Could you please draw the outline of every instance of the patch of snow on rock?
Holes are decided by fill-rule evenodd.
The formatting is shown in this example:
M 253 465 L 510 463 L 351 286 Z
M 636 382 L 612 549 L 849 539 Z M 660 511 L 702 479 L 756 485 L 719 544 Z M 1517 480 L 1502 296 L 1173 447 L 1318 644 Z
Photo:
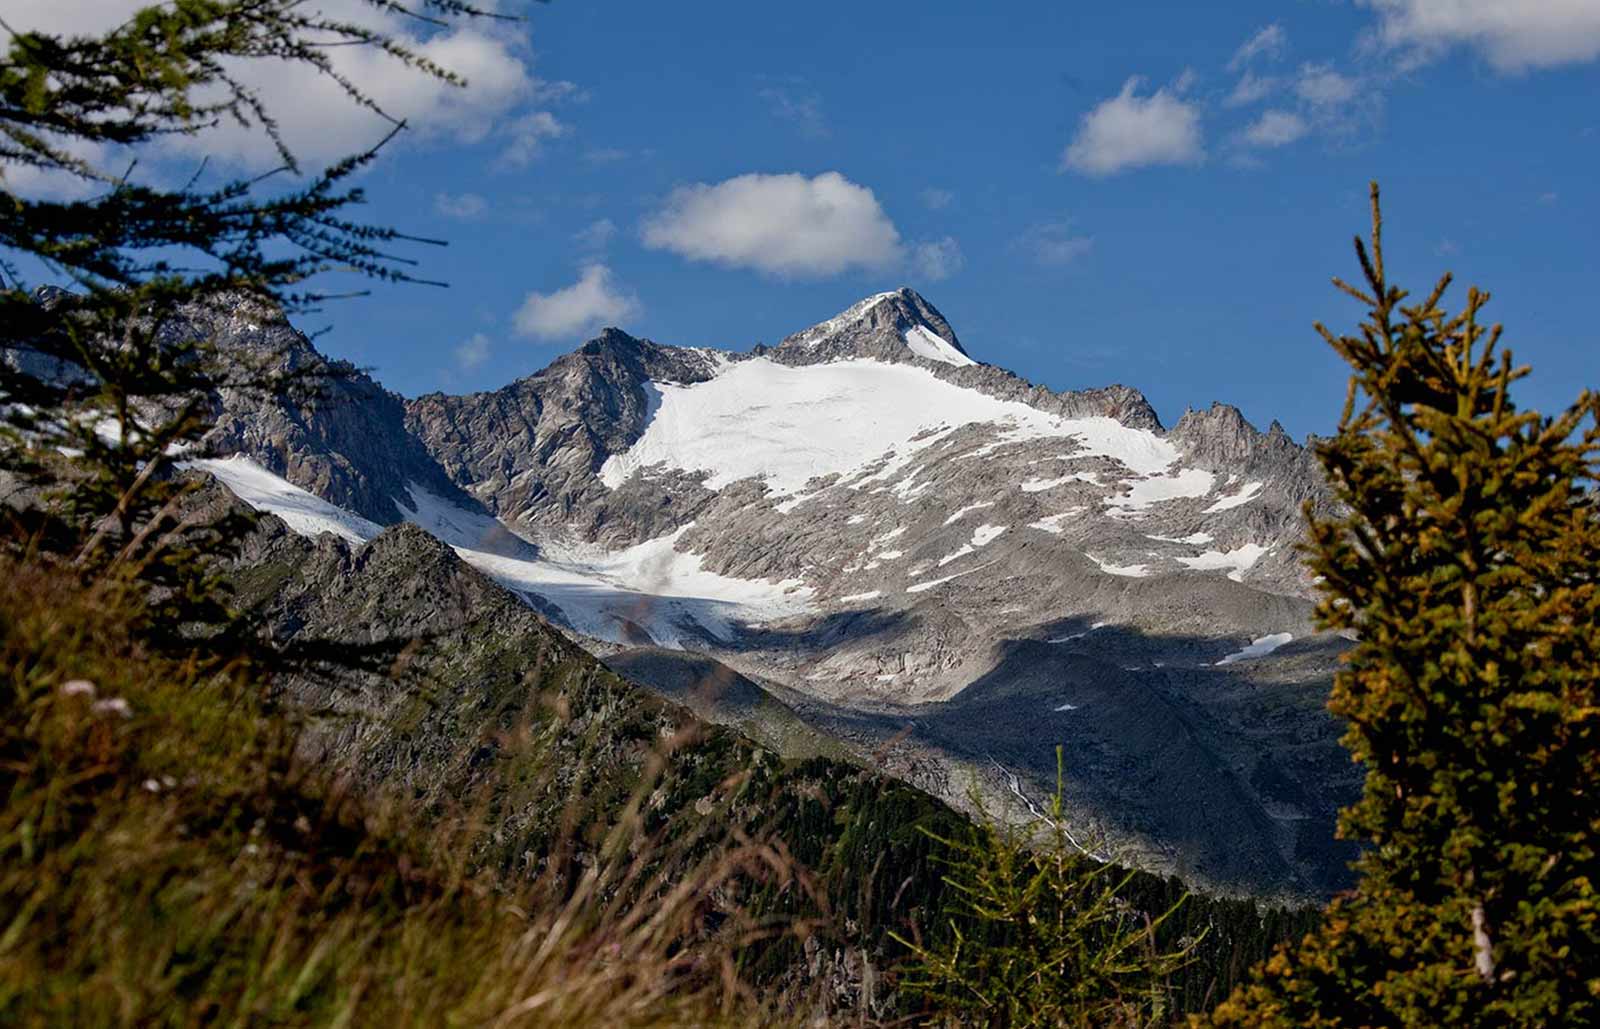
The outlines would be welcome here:
M 202 470 L 214 476 L 236 496 L 254 509 L 278 516 L 297 534 L 310 537 L 329 532 L 355 544 L 364 543 L 382 531 L 382 527 L 358 515 L 340 508 L 268 471 L 246 456 L 237 455 L 226 458 L 197 460 L 183 463 L 182 467 Z
M 1271 549 L 1254 543 L 1250 543 L 1228 551 L 1208 551 L 1194 557 L 1180 557 L 1176 560 L 1194 570 L 1229 570 L 1228 578 L 1236 582 L 1243 582 L 1243 573 L 1251 568 L 1262 557 Z
M 981 547 L 986 545 L 1001 535 L 1007 530 L 1006 526 L 984 524 L 975 529 L 972 538 L 972 546 Z
M 916 325 L 902 333 L 902 338 L 913 353 L 926 359 L 957 366 L 971 366 L 978 363 L 953 346 L 949 342 L 923 326 Z
M 900 537 L 907 531 L 907 526 L 901 526 L 873 538 L 869 543 L 869 549 L 875 549 L 883 544 Z
M 907 587 L 906 592 L 912 594 L 926 591 L 966 575 L 979 571 L 989 566 L 987 564 L 933 580 L 917 583 Z
M 1157 535 L 1146 535 L 1150 539 L 1165 542 L 1197 546 L 1212 542 L 1213 538 L 1209 533 L 1197 532 L 1186 537 L 1172 537 Z
M 1181 469 L 1172 475 L 1156 475 L 1125 483 L 1129 492 L 1105 498 L 1104 504 L 1127 511 L 1143 511 L 1158 503 L 1177 499 L 1202 497 L 1212 491 L 1215 477 L 1212 473 L 1198 469 Z
M 1152 574 L 1147 565 L 1141 564 L 1122 566 L 1112 564 L 1085 552 L 1085 556 L 1097 565 L 1102 572 L 1112 575 L 1128 577 L 1147 577 Z
M 838 602 L 843 603 L 850 603 L 863 602 L 877 599 L 882 596 L 881 591 L 875 590 L 866 592 L 848 595 L 838 598 Z
M 1028 527 L 1057 535 L 1061 534 L 1064 530 L 1061 523 L 1065 520 L 1082 514 L 1088 509 L 1083 506 L 1077 506 L 1060 513 L 1044 517 L 1029 524 Z
M 964 506 L 952 514 L 942 523 L 947 526 L 962 518 L 965 515 L 973 511 L 993 506 L 994 502 L 980 502 Z
M 1279 632 L 1256 638 L 1250 644 L 1239 651 L 1227 655 L 1217 662 L 1216 666 L 1226 666 L 1237 662 L 1261 657 L 1269 654 L 1292 641 L 1293 635 L 1287 632 Z
M 407 483 L 407 498 L 395 498 L 402 513 L 411 512 L 406 519 L 453 547 L 530 559 L 537 555 L 532 544 L 510 532 L 505 524 L 487 513 L 467 510 L 433 494 L 415 483 Z
M 1264 484 L 1258 481 L 1253 481 L 1245 484 L 1237 493 L 1221 498 L 1205 509 L 1203 513 L 1216 513 L 1236 508 L 1255 499 Z

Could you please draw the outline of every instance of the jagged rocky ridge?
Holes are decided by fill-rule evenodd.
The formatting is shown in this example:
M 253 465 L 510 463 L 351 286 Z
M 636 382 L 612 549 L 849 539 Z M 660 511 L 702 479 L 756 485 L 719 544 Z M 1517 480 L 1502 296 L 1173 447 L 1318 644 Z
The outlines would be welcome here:
M 1053 783 L 1061 744 L 1069 811 L 1104 853 L 1223 888 L 1320 895 L 1344 882 L 1347 851 L 1332 840 L 1332 814 L 1356 783 L 1321 704 L 1341 641 L 1312 635 L 1307 580 L 1295 556 L 1303 503 L 1327 503 L 1313 458 L 1275 425 L 1263 434 L 1225 405 L 1187 414 L 1169 433 L 1137 390 L 1122 387 L 1055 393 L 972 359 L 942 315 L 907 289 L 876 296 L 773 347 L 737 353 L 662 345 L 611 329 L 537 373 L 493 392 L 402 400 L 357 373 L 325 403 L 294 409 L 224 396 L 212 450 L 249 458 L 206 465 L 250 503 L 286 514 L 299 532 L 329 530 L 357 543 L 398 520 L 419 523 L 597 653 L 663 647 L 697 652 L 769 694 L 763 719 L 782 740 L 829 738 L 958 803 L 974 780 L 987 795 L 1038 799 Z M 321 359 L 283 321 L 236 311 L 208 329 L 243 345 L 280 345 L 291 360 Z M 647 682 L 671 661 L 628 658 L 625 670 Z M 728 721 L 750 721 L 750 703 L 729 704 Z

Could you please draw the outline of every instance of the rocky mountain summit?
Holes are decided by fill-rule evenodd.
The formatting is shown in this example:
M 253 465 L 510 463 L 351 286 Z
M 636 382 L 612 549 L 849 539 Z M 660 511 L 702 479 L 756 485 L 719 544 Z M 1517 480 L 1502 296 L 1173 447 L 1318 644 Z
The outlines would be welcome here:
M 722 668 L 708 679 L 741 684 L 727 720 L 764 723 L 775 742 L 825 739 L 960 804 L 970 789 L 1032 805 L 1054 786 L 1059 750 L 1068 811 L 1097 852 L 1222 888 L 1312 896 L 1342 885 L 1348 852 L 1332 840 L 1332 814 L 1357 783 L 1321 704 L 1342 641 L 1313 633 L 1308 580 L 1295 555 L 1304 506 L 1328 503 L 1316 462 L 1275 424 L 1261 433 L 1226 405 L 1188 413 L 1168 432 L 1140 393 L 1123 385 L 1056 393 L 977 360 L 928 300 L 907 288 L 874 296 L 773 346 L 737 352 L 665 345 L 610 329 L 541 371 L 492 392 L 405 400 L 353 373 L 322 403 L 297 406 L 223 395 L 211 452 L 236 456 L 197 461 L 242 498 L 308 535 L 329 531 L 359 546 L 396 521 L 417 523 L 593 652 L 616 658 L 627 674 L 681 696 L 687 668 Z M 234 311 L 206 329 L 241 347 L 270 332 L 290 361 L 322 359 L 286 322 Z

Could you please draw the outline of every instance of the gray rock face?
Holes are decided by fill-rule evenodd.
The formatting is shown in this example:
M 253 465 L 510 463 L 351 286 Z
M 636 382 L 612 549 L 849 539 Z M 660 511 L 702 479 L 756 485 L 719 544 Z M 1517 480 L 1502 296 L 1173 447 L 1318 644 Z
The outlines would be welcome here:
M 440 467 L 419 439 L 406 428 L 404 402 L 348 363 L 327 360 L 277 311 L 256 303 L 241 303 L 223 310 L 191 309 L 182 330 L 207 337 L 218 346 L 259 361 L 268 372 L 302 372 L 319 385 L 318 395 L 298 403 L 250 389 L 223 388 L 215 399 L 217 418 L 202 445 L 209 453 L 249 455 L 268 470 L 333 503 L 383 525 L 403 521 L 409 510 L 408 489 L 413 483 L 466 508 L 480 508 Z
M 590 540 L 631 541 L 661 534 L 692 518 L 697 498 L 690 483 L 679 498 L 662 492 L 645 496 L 629 490 L 618 495 L 600 483 L 597 476 L 603 461 L 631 445 L 640 436 L 651 413 L 652 382 L 695 383 L 711 378 L 717 362 L 711 352 L 661 346 L 609 328 L 574 353 L 563 356 L 542 371 L 493 392 L 459 396 L 428 394 L 406 404 L 406 427 L 424 442 L 446 473 L 496 515 L 514 524 L 564 526 Z
M 402 401 L 361 377 L 331 410 L 254 406 L 227 396 L 216 443 L 233 445 L 299 486 L 383 524 L 423 515 L 383 504 L 414 481 L 470 519 L 491 516 L 543 552 L 522 563 L 473 554 L 471 540 L 443 538 L 595 651 L 643 647 L 627 659 L 686 694 L 697 670 L 712 666 L 768 692 L 779 708 L 739 701 L 734 719 L 761 708 L 781 739 L 829 739 L 959 803 L 973 777 L 990 793 L 1039 798 L 1055 786 L 1056 746 L 1062 746 L 1070 813 L 1108 855 L 1222 888 L 1317 896 L 1344 884 L 1346 851 L 1332 839 L 1333 813 L 1359 785 L 1322 703 L 1342 641 L 1315 634 L 1310 582 L 1297 557 L 1304 507 L 1330 503 L 1314 457 L 1275 425 L 1263 434 L 1224 404 L 1188 414 L 1168 433 L 1142 395 L 1124 385 L 1057 393 L 972 359 L 940 312 L 909 288 L 869 299 L 774 346 L 739 354 L 662 345 L 611 329 L 538 373 L 493 392 Z M 681 662 L 662 656 L 661 646 L 698 652 Z M 254 322 L 226 328 L 246 342 Z

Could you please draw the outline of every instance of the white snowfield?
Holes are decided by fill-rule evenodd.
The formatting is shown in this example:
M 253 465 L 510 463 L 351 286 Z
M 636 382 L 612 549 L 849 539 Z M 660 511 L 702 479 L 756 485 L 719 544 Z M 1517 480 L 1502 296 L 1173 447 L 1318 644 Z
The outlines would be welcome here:
M 1221 498 L 1204 510 L 1205 514 L 1216 513 L 1236 508 L 1255 499 L 1264 484 L 1258 481 L 1253 481 L 1245 484 L 1237 493 Z
M 962 425 L 993 425 L 995 440 L 980 451 L 1026 439 L 1070 439 L 1078 448 L 1065 457 L 1108 456 L 1124 464 L 1134 476 L 1162 474 L 1179 456 L 1174 446 L 1151 431 L 1131 428 L 1109 417 L 1066 419 L 1019 402 L 1002 400 L 943 381 L 924 368 L 857 359 L 791 368 L 761 357 L 731 364 L 709 381 L 692 384 L 655 383 L 650 419 L 640 439 L 625 452 L 610 457 L 601 468 L 601 482 L 615 489 L 638 471 L 658 465 L 707 474 L 706 487 L 715 490 L 751 477 L 762 480 L 776 498 L 801 493 L 813 478 L 834 475 L 853 488 L 898 482 L 901 499 L 915 494 L 900 475 L 915 456 Z
M 917 583 L 907 587 L 905 592 L 909 594 L 915 594 L 927 591 L 954 580 L 981 570 L 988 567 L 988 563 L 969 569 L 936 579 Z
M 978 363 L 949 342 L 924 326 L 916 325 L 902 333 L 902 337 L 909 349 L 918 356 L 931 360 L 956 366 L 971 366 Z
M 1212 473 L 1197 469 L 1180 469 L 1170 475 L 1153 475 L 1127 483 L 1128 492 L 1105 498 L 1103 504 L 1130 512 L 1146 510 L 1156 503 L 1177 499 L 1203 497 L 1212 491 L 1215 477 Z
M 1266 635 L 1255 639 L 1248 645 L 1239 651 L 1227 655 L 1217 662 L 1216 666 L 1225 666 L 1241 661 L 1265 656 L 1292 641 L 1293 635 L 1287 632 L 1281 632 Z
M 959 520 L 967 514 L 973 511 L 994 506 L 994 501 L 983 501 L 963 506 L 945 519 L 943 524 L 947 526 Z
M 202 470 L 214 476 L 236 496 L 254 509 L 277 515 L 297 534 L 310 537 L 331 533 L 353 543 L 363 543 L 379 533 L 383 527 L 338 507 L 268 471 L 244 455 L 219 459 L 203 459 L 183 463 L 180 467 Z
M 1083 506 L 1075 506 L 1066 511 L 1044 517 L 1028 524 L 1028 527 L 1040 530 L 1055 535 L 1061 535 L 1064 530 L 1062 523 L 1067 519 L 1079 516 L 1088 509 Z
M 937 565 L 941 567 L 955 560 L 972 553 L 991 542 L 1006 531 L 1007 526 L 982 525 L 974 530 L 971 540 L 955 551 L 939 559 Z
M 1211 550 L 1194 557 L 1179 557 L 1175 559 L 1193 570 L 1228 570 L 1228 578 L 1236 582 L 1243 582 L 1243 573 L 1249 570 L 1260 559 L 1272 549 L 1252 542 L 1235 549 L 1226 551 Z
M 1149 577 L 1152 573 L 1150 569 L 1146 564 L 1138 564 L 1122 566 L 1113 564 L 1085 551 L 1084 556 L 1096 564 L 1101 571 L 1106 574 L 1125 577 Z
M 452 547 L 469 564 L 524 597 L 534 596 L 558 608 L 576 632 L 612 642 L 644 643 L 644 633 L 658 645 L 681 648 L 700 632 L 728 640 L 739 624 L 754 625 L 812 612 L 813 591 L 798 580 L 778 582 L 730 578 L 704 569 L 701 556 L 676 550 L 675 543 L 690 526 L 617 552 L 593 546 L 557 547 L 546 543 L 537 548 L 514 535 L 498 520 L 460 509 L 412 484 L 398 503 L 410 520 Z M 292 531 L 308 537 L 330 532 L 357 545 L 374 538 L 383 528 L 295 486 L 244 456 L 190 462 L 188 466 L 209 472 L 252 508 L 280 516 Z

